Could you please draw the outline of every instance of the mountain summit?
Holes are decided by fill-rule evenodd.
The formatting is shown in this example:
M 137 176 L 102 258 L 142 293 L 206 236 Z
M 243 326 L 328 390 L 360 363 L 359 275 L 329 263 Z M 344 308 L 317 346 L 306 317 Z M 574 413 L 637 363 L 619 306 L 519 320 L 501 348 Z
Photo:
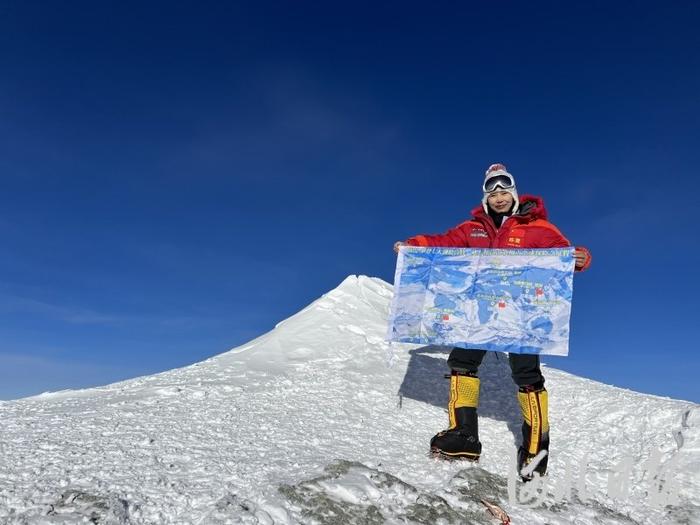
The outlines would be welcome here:
M 386 343 L 385 339 L 392 286 L 378 278 L 352 276 L 262 337 L 192 366 L 96 388 L 50 393 L 0 404 L 0 523 L 35 524 L 103 523 L 126 524 L 189 523 L 193 524 L 498 523 L 481 500 L 497 504 L 509 514 L 513 523 L 565 524 L 700 523 L 700 405 L 628 391 L 548 368 L 545 373 L 550 397 L 551 447 L 548 476 L 525 485 L 516 478 L 512 459 L 519 439 L 520 414 L 506 359 L 490 352 L 481 368 L 480 436 L 483 447 L 480 463 L 445 462 L 428 457 L 428 442 L 433 433 L 447 426 L 446 348 Z

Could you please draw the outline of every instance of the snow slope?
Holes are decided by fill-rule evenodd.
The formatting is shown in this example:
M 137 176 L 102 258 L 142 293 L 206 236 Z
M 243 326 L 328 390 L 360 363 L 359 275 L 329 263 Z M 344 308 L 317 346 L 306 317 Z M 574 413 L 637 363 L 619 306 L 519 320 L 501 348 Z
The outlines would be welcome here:
M 486 512 L 479 498 L 499 503 L 515 523 L 585 524 L 700 523 L 700 405 L 623 390 L 547 368 L 545 374 L 550 395 L 551 444 L 550 473 L 536 491 L 537 484 L 516 481 L 511 460 L 519 435 L 520 416 L 506 360 L 490 352 L 481 369 L 480 437 L 484 448 L 481 463 L 443 462 L 427 456 L 429 437 L 447 425 L 446 349 L 388 344 L 384 339 L 392 286 L 376 278 L 350 276 L 334 289 L 268 333 L 243 346 L 192 366 L 91 389 L 55 392 L 0 404 L 0 523 L 174 523 L 211 524 L 238 523 L 501 523 Z

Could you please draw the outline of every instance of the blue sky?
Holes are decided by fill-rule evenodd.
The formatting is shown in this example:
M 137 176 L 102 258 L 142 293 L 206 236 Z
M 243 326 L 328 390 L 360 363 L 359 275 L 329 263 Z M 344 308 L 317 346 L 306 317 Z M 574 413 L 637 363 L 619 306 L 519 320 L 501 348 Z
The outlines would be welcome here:
M 464 220 L 479 199 L 484 168 L 502 161 L 517 178 L 519 192 L 543 196 L 553 222 L 576 244 L 588 246 L 595 256 L 591 270 L 576 277 L 570 357 L 544 359 L 553 367 L 634 390 L 699 401 L 697 335 L 700 249 L 697 232 L 700 113 L 700 8 L 697 3 L 555 2 L 336 3 L 10 2 L 0 7 L 0 337 L 0 400 L 52 390 L 90 386 L 185 365 L 225 351 L 265 332 L 354 273 L 394 279 L 393 242 L 415 234 L 440 232 Z

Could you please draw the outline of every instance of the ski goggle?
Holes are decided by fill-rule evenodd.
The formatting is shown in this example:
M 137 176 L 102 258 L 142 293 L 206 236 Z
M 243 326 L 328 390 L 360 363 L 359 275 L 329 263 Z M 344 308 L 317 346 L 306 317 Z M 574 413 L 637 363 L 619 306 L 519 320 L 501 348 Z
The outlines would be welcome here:
M 495 191 L 498 186 L 505 190 L 513 188 L 515 185 L 514 179 L 509 175 L 499 175 L 486 179 L 483 185 L 483 192 L 488 193 Z

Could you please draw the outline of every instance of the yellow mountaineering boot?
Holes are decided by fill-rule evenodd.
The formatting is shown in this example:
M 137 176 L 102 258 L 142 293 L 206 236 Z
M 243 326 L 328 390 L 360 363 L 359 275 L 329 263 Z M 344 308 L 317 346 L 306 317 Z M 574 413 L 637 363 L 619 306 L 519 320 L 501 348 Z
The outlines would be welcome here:
M 453 370 L 451 374 L 445 377 L 450 377 L 450 394 L 448 406 L 449 422 L 449 429 L 440 432 L 431 439 L 430 446 L 432 455 L 447 459 L 464 459 L 476 461 L 480 458 L 481 446 L 478 437 L 478 419 L 477 412 L 480 384 L 479 378 L 472 374 Z
M 522 426 L 523 442 L 518 451 L 518 471 L 525 482 L 532 479 L 535 471 L 544 476 L 547 468 L 549 441 L 548 402 L 548 395 L 541 381 L 533 385 L 521 386 L 517 394 L 524 421 Z

